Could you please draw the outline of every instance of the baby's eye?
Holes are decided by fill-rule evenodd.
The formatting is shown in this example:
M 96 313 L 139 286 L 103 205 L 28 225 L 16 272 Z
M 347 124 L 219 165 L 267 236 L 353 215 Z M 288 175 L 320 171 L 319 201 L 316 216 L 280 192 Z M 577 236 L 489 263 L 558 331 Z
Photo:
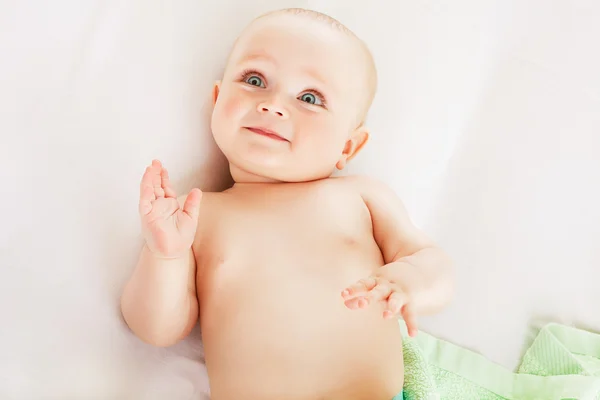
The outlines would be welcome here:
M 300 100 L 307 103 L 317 105 L 322 105 L 322 102 L 320 98 L 318 98 L 315 94 L 308 92 L 310 93 L 305 93 L 301 95 Z
M 245 79 L 245 82 L 251 85 L 260 87 L 264 87 L 264 84 L 262 80 L 259 76 L 253 75 L 251 75 Z

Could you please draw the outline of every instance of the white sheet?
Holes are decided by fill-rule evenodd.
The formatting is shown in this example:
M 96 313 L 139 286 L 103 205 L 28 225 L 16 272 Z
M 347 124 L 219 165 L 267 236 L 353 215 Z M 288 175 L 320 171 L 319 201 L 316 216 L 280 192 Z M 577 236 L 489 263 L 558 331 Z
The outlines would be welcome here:
M 598 282 L 600 265 L 600 73 L 600 3 L 592 1 L 415 1 L 391 2 L 375 1 L 355 10 L 341 8 L 349 1 L 221 1 L 205 1 L 65 0 L 57 2 L 0 1 L 0 155 L 4 213 L 0 233 L 0 396 L 4 399 L 126 399 L 201 399 L 207 387 L 197 334 L 174 348 L 162 351 L 142 344 L 125 329 L 118 312 L 118 294 L 135 261 L 140 244 L 136 207 L 139 179 L 147 162 L 157 156 L 168 166 L 180 192 L 197 185 L 208 191 L 223 187 L 223 161 L 215 150 L 207 130 L 210 88 L 239 29 L 254 16 L 275 7 L 306 6 L 333 14 L 366 39 L 372 48 L 379 66 L 381 86 L 370 119 L 374 138 L 350 170 L 373 174 L 389 182 L 402 196 L 414 218 L 457 259 L 458 292 L 454 303 L 441 315 L 422 319 L 423 329 L 480 352 L 509 368 L 516 364 L 529 322 L 542 318 L 600 330 Z

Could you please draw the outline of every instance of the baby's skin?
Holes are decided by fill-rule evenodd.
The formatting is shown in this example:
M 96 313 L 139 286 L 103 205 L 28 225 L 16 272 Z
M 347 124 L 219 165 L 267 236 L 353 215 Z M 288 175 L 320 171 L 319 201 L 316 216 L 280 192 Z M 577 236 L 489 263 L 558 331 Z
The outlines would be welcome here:
M 163 164 L 155 159 L 143 174 L 140 187 L 139 211 L 145 243 L 122 297 L 122 312 L 128 326 L 140 339 L 157 346 L 171 346 L 184 338 L 200 322 L 212 399 L 301 400 L 390 400 L 402 391 L 404 379 L 402 344 L 398 318 L 405 320 L 410 336 L 417 333 L 417 316 L 437 312 L 449 302 L 452 292 L 451 263 L 447 255 L 412 223 L 400 199 L 384 183 L 362 176 L 331 177 L 335 169 L 342 169 L 368 141 L 369 133 L 362 121 L 373 97 L 374 67 L 364 44 L 335 21 L 310 11 L 286 10 L 260 17 L 246 28 L 234 46 L 221 81 L 214 84 L 212 126 L 214 139 L 229 161 L 234 186 L 224 192 L 204 193 L 197 188 L 178 198 Z

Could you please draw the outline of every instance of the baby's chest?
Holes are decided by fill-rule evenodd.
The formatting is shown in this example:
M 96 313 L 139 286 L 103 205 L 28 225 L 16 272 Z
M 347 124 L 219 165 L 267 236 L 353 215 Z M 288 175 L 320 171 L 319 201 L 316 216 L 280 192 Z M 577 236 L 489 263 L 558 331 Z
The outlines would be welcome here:
M 345 242 L 358 240 L 371 231 L 371 224 L 368 210 L 361 204 L 349 202 L 345 204 L 325 199 L 306 198 L 289 201 L 274 201 L 233 208 L 217 224 L 218 240 L 223 244 L 233 242 L 237 246 L 244 246 L 245 243 L 255 248 L 266 246 L 270 248 L 277 246 L 288 248 L 299 246 L 317 245 L 321 243 L 341 241 Z
M 342 288 L 370 273 L 371 269 L 380 264 L 380 253 L 373 238 L 371 220 L 367 209 L 362 202 L 349 200 L 344 204 L 332 201 L 313 201 L 309 198 L 290 201 L 232 205 L 214 217 L 210 228 L 205 230 L 200 239 L 201 245 L 195 252 L 202 277 L 199 287 L 206 306 L 214 301 L 220 304 L 227 304 L 241 298 L 257 303 L 257 307 L 266 307 L 276 293 L 278 298 L 293 298 L 292 294 L 299 295 L 308 291 L 313 293 L 316 308 L 325 296 L 337 305 L 339 292 Z M 265 284 L 269 289 L 269 296 L 264 297 Z M 288 304 L 281 310 L 292 306 Z
M 324 196 L 314 195 L 310 196 L 261 198 L 221 204 L 218 214 L 212 218 L 211 226 L 204 232 L 201 239 L 203 251 L 203 264 L 218 265 L 231 263 L 242 264 L 265 263 L 273 261 L 289 260 L 297 257 L 327 260 L 343 251 L 356 250 L 372 244 L 372 226 L 368 210 L 360 198 L 345 198 L 341 196 Z

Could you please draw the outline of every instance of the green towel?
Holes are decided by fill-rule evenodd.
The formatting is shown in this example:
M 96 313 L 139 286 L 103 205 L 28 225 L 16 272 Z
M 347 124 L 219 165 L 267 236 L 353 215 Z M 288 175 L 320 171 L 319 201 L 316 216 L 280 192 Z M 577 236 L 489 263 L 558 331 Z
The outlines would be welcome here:
M 600 399 L 600 335 L 566 326 L 553 323 L 546 325 L 541 329 L 524 355 L 516 373 L 502 367 L 471 351 L 421 332 L 413 339 L 406 334 L 406 326 L 401 321 L 404 339 L 405 380 L 404 395 L 405 400 L 430 400 L 434 399 L 447 400 L 550 400 L 583 399 L 596 400 Z

